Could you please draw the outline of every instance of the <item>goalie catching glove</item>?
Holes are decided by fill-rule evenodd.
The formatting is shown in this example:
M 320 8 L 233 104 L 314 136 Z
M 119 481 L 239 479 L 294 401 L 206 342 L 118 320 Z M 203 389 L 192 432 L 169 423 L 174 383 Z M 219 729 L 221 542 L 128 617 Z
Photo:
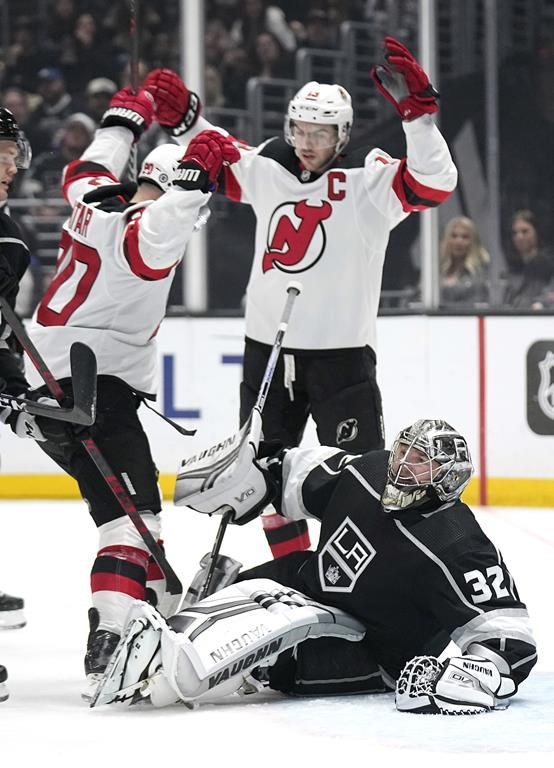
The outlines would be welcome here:
M 495 664 L 491 660 L 475 655 L 448 658 L 443 664 L 437 658 L 429 656 L 417 656 L 410 660 L 403 669 L 396 685 L 396 708 L 400 711 L 422 714 L 443 714 L 452 715 L 477 714 L 490 711 L 496 708 L 504 708 L 508 704 L 501 704 L 499 700 L 515 693 L 515 686 L 510 677 L 503 676 Z
M 437 99 L 440 95 L 431 84 L 427 75 L 414 57 L 407 48 L 393 37 L 387 36 L 384 41 L 386 50 L 385 57 L 387 64 L 374 66 L 371 71 L 371 75 L 380 91 L 384 96 L 395 108 L 403 120 L 411 121 L 425 114 L 432 114 L 438 111 Z
M 276 486 L 265 465 L 267 461 L 258 462 L 257 457 L 261 434 L 262 421 L 260 412 L 254 408 L 248 421 L 238 433 L 183 461 L 177 477 L 174 499 L 175 505 L 186 505 L 201 513 L 214 514 L 232 513 L 231 522 L 241 525 L 250 521 L 260 514 L 276 495 Z

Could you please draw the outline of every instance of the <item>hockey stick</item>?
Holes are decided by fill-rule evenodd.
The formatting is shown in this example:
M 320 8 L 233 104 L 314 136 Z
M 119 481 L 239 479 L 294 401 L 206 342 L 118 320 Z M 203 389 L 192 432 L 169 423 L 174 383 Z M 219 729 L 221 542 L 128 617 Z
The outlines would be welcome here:
M 89 426 L 94 423 L 96 414 L 96 359 L 94 354 L 88 346 L 76 341 L 71 347 L 70 352 L 71 375 L 73 382 L 74 403 L 72 408 L 66 408 L 59 406 L 51 406 L 29 399 L 10 395 L 6 393 L 0 393 L 0 408 L 8 408 L 15 412 L 22 412 L 80 425 Z
M 137 530 L 149 551 L 158 564 L 166 580 L 166 591 L 171 597 L 160 611 L 169 617 L 178 611 L 182 597 L 182 584 L 168 562 L 164 552 L 144 522 L 140 513 L 129 495 L 107 462 L 93 439 L 86 436 L 77 436 L 83 446 L 105 480 L 123 510 L 127 514 Z M 59 383 L 55 378 L 28 335 L 22 323 L 4 299 L 0 296 L 0 303 L 4 317 L 53 396 L 60 404 L 64 400 L 65 394 Z
M 287 299 L 268 361 L 253 410 L 257 410 L 261 416 L 271 382 L 273 377 L 295 299 L 302 291 L 302 284 L 292 280 L 287 287 Z M 218 556 L 226 529 L 232 517 L 233 511 L 228 509 L 222 517 L 210 555 L 210 560 L 204 584 L 199 593 L 199 601 L 208 595 L 213 577 Z M 245 435 L 248 435 L 248 430 L 245 430 Z
M 133 94 L 137 93 L 139 86 L 139 51 L 138 28 L 138 0 L 130 0 L 129 17 L 130 58 L 130 86 Z M 135 141 L 131 147 L 129 158 L 129 174 L 131 181 L 136 182 L 138 171 L 138 164 L 137 160 L 138 150 L 137 144 Z

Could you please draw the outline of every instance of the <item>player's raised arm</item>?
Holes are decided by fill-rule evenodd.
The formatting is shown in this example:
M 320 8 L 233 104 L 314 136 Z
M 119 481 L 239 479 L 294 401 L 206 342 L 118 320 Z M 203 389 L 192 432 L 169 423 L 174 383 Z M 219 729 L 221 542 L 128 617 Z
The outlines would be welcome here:
M 142 88 L 134 95 L 127 86 L 114 94 L 91 143 L 78 160 L 73 161 L 65 167 L 62 179 L 62 187 L 64 198 L 73 206 L 78 198 L 97 187 L 118 182 L 127 162 L 132 144 L 140 139 L 141 135 L 150 125 L 154 117 L 154 103 L 150 94 Z
M 397 223 L 410 212 L 437 206 L 449 197 L 457 184 L 457 171 L 445 140 L 430 116 L 438 111 L 438 93 L 431 84 L 427 75 L 408 49 L 392 37 L 386 37 L 384 42 L 385 48 L 385 63 L 372 68 L 371 74 L 379 90 L 395 108 L 401 118 L 407 144 L 407 156 L 400 160 L 391 157 L 380 149 L 373 149 L 366 158 L 367 186 L 377 207 Z
M 131 202 L 141 203 L 142 185 L 148 188 L 146 195 L 151 199 L 151 189 L 157 187 L 160 196 L 146 207 L 141 207 L 131 212 L 122 245 L 125 254 L 134 271 L 149 279 L 163 278 L 183 257 L 186 245 L 199 221 L 201 214 L 217 184 L 223 165 L 235 162 L 240 155 L 229 138 L 215 131 L 204 131 L 191 141 L 185 152 L 178 145 L 163 145 L 155 149 L 145 158 L 138 177 L 139 189 Z

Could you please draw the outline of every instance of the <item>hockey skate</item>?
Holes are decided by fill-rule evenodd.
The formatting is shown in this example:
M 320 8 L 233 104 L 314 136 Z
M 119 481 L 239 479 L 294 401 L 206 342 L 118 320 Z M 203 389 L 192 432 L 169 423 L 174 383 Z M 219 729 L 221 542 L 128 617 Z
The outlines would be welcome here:
M 90 707 L 116 703 L 131 705 L 143 703 L 151 703 L 155 706 L 161 706 L 177 701 L 178 697 L 161 673 L 161 632 L 169 630 L 160 614 L 147 603 L 137 600 L 128 615 L 126 627 L 119 643 L 108 664 L 104 674 L 101 678 L 91 702 Z
M 23 610 L 24 608 L 24 601 L 22 598 L 11 596 L 0 591 L 0 629 L 14 629 L 24 627 L 26 622 Z
M 7 685 L 7 672 L 6 668 L 2 665 L 0 665 L 0 702 L 7 700 L 9 696 Z
M 84 661 L 86 680 L 85 685 L 81 692 L 81 697 L 86 701 L 90 701 L 105 671 L 109 661 L 117 646 L 120 639 L 118 634 L 105 630 L 98 629 L 99 621 L 99 615 L 96 608 L 90 608 L 88 613 L 90 629 L 87 642 L 87 649 Z

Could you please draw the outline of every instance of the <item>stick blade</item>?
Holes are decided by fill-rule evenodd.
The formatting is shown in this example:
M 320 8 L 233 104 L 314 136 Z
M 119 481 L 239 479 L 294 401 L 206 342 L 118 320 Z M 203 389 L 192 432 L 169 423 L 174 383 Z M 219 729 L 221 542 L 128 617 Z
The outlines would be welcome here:
M 73 390 L 74 405 L 73 410 L 73 422 L 89 426 L 94 423 L 96 416 L 97 386 L 97 364 L 95 355 L 91 348 L 81 342 L 73 342 L 70 351 L 70 360 Z

